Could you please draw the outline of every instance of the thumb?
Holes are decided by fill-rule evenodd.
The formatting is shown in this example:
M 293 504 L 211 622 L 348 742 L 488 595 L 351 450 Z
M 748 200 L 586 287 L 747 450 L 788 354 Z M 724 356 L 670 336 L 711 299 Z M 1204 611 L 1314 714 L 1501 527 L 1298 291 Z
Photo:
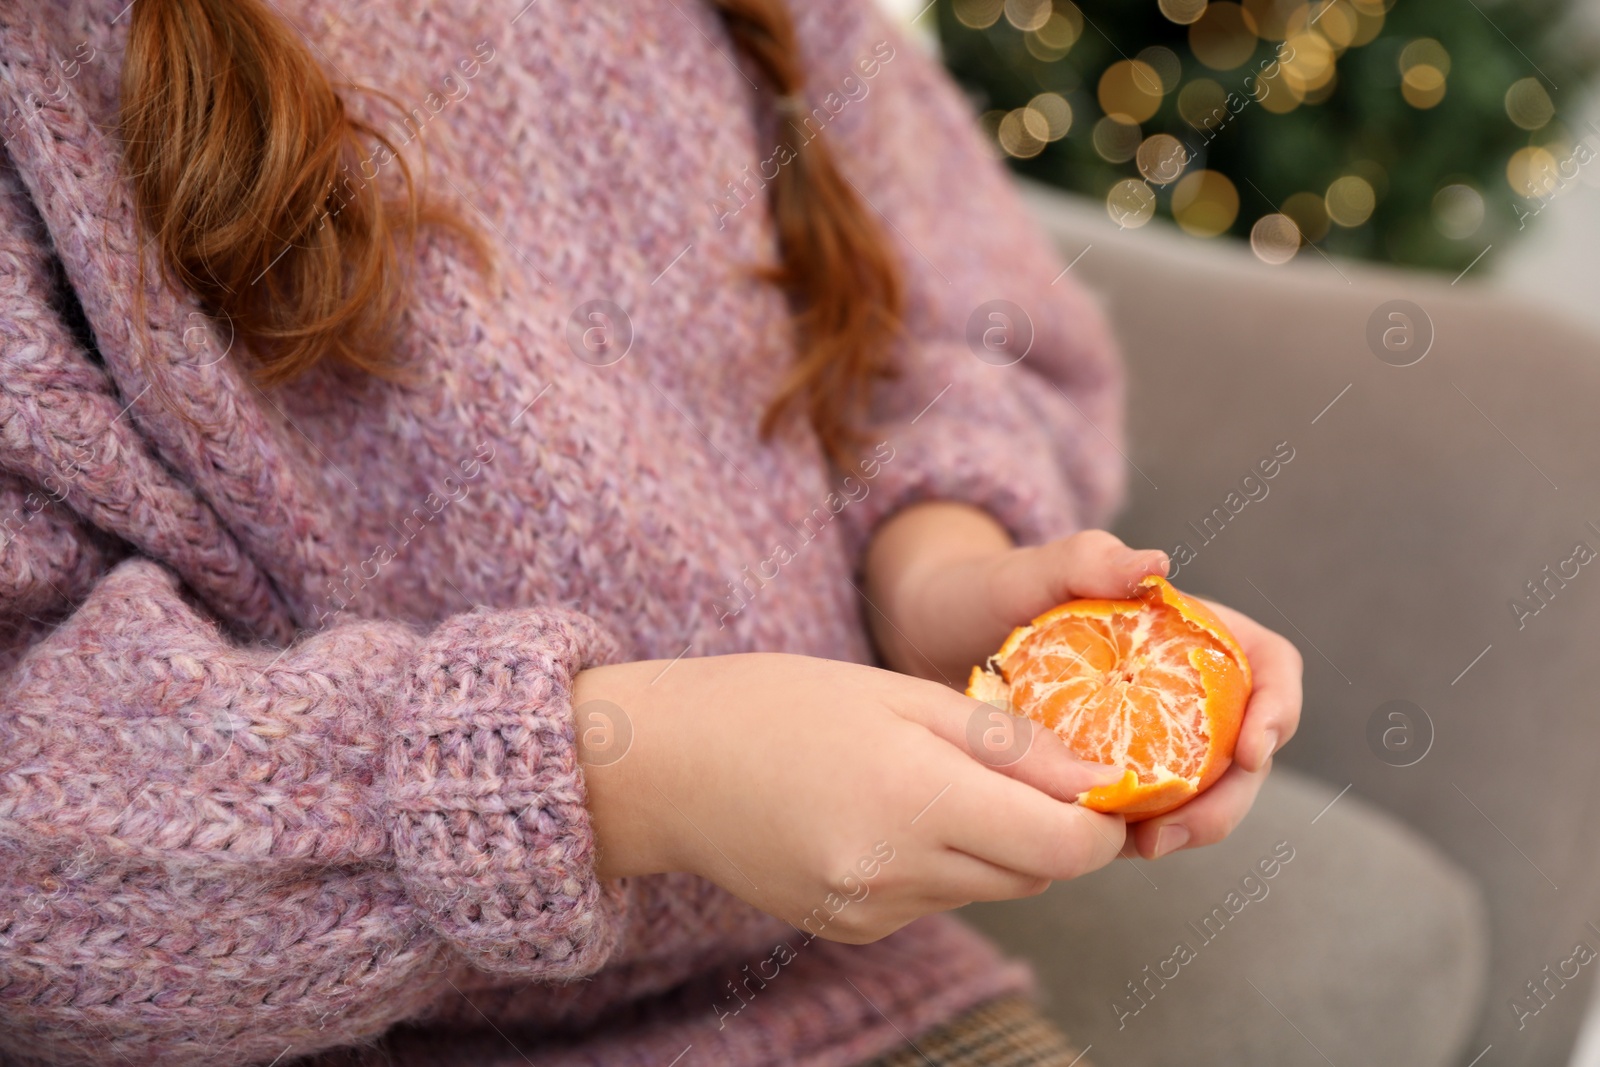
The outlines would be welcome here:
M 901 716 L 919 724 L 988 768 L 1029 785 L 1057 799 L 1069 802 L 1088 790 L 1122 780 L 1123 769 L 1080 759 L 1055 732 L 1026 718 L 1013 713 L 1013 709 L 955 694 L 945 687 L 919 682 L 918 687 L 896 695 L 894 706 Z
M 1038 606 L 1041 612 L 1069 600 L 1080 597 L 1123 599 L 1134 596 L 1137 583 L 1150 574 L 1167 574 L 1170 564 L 1167 554 L 1159 550 L 1135 550 L 1113 535 L 1103 530 L 1088 530 L 1032 549 L 1024 565 L 1033 573 L 1025 578 L 1045 601 Z

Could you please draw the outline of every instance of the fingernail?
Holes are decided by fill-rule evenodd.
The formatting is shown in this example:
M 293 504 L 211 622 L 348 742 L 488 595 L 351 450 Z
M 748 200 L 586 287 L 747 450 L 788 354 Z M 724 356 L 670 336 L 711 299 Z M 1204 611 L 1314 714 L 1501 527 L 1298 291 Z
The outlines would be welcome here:
M 1264 740 L 1262 764 L 1276 752 L 1278 744 L 1278 734 L 1276 730 L 1268 728 L 1264 733 Z
M 1080 761 L 1079 766 L 1090 779 L 1099 784 L 1113 784 L 1122 780 L 1126 773 L 1124 769 L 1116 766 L 1090 761 Z
M 1153 851 L 1152 858 L 1157 859 L 1178 849 L 1187 844 L 1191 836 L 1190 831 L 1184 826 L 1177 824 L 1169 824 L 1164 826 L 1158 831 Z

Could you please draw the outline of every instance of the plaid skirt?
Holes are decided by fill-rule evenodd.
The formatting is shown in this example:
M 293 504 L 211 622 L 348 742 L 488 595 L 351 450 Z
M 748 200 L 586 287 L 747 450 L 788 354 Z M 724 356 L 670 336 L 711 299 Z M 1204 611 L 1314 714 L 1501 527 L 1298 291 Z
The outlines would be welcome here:
M 1092 1067 L 1090 1060 L 1067 1042 L 1063 1033 L 1041 1015 L 1028 998 L 1009 996 L 986 1002 L 862 1067 Z M 419 1067 L 424 1063 L 474 1063 L 521 1067 L 527 1058 L 504 1047 L 505 1036 L 483 1040 L 488 1055 L 477 1055 L 469 1048 L 448 1038 L 429 1037 L 422 1048 L 402 1040 L 398 1049 L 389 1046 L 406 1027 L 391 1030 L 375 1044 L 332 1050 L 279 1067 Z
M 1088 1059 L 1069 1043 L 1065 1035 L 1039 1013 L 1036 1007 L 1024 996 L 1003 997 L 980 1005 L 910 1043 L 874 1061 L 865 1067 L 1093 1067 Z

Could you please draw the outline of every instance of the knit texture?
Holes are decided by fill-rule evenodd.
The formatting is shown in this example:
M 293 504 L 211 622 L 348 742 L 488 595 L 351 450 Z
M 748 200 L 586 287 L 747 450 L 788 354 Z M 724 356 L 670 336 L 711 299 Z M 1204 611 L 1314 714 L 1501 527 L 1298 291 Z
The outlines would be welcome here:
M 231 331 L 145 261 L 114 136 L 127 0 L 14 0 L 0 5 L 0 953 L 0 1064 L 330 1064 L 353 1046 L 411 1064 L 655 1065 L 745 1067 L 858 1065 L 987 999 L 1025 989 L 1028 975 L 954 920 L 935 916 L 868 947 L 813 941 L 688 874 L 599 882 L 571 706 L 572 677 L 592 664 L 764 650 L 870 662 L 857 587 L 860 552 L 883 517 L 918 499 L 960 499 L 989 510 L 1025 543 L 1103 522 L 1120 497 L 1121 378 L 1102 315 L 1034 232 L 953 87 L 864 0 L 796 4 L 812 116 L 886 231 L 909 285 L 902 374 L 873 397 L 866 480 L 837 484 L 808 428 L 793 420 L 763 441 L 757 423 L 794 357 L 784 297 L 754 271 L 778 256 L 762 183 L 778 137 L 773 112 L 713 10 L 687 0 L 641 0 L 631 5 L 274 0 L 337 80 L 382 87 L 406 113 L 352 91 L 347 102 L 414 153 L 418 130 L 429 147 L 429 189 L 484 232 L 500 262 L 493 289 L 454 238 L 430 233 L 419 244 L 396 359 L 421 372 L 412 384 L 386 384 L 324 367 L 270 392 L 253 385 Z M 1026 310 L 1027 355 L 1010 366 L 972 351 L 994 299 Z M 758 986 L 780 944 L 795 958 Z

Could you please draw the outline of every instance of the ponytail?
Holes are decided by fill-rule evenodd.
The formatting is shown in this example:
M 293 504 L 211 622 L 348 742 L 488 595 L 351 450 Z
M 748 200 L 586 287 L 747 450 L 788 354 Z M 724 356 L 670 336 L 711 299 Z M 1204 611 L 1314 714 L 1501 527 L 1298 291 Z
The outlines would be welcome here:
M 849 451 L 860 444 L 859 427 L 874 382 L 892 375 L 891 353 L 899 331 L 902 291 L 894 260 L 878 226 L 837 166 L 825 137 L 803 135 L 787 117 L 803 98 L 804 77 L 792 20 L 782 0 L 714 0 L 740 49 L 761 68 L 779 102 L 783 156 L 791 157 L 770 185 L 771 208 L 778 234 L 783 263 L 768 276 L 790 292 L 800 355 L 763 418 L 762 432 L 769 435 L 789 407 L 801 406 L 833 463 L 848 472 L 858 468 Z

